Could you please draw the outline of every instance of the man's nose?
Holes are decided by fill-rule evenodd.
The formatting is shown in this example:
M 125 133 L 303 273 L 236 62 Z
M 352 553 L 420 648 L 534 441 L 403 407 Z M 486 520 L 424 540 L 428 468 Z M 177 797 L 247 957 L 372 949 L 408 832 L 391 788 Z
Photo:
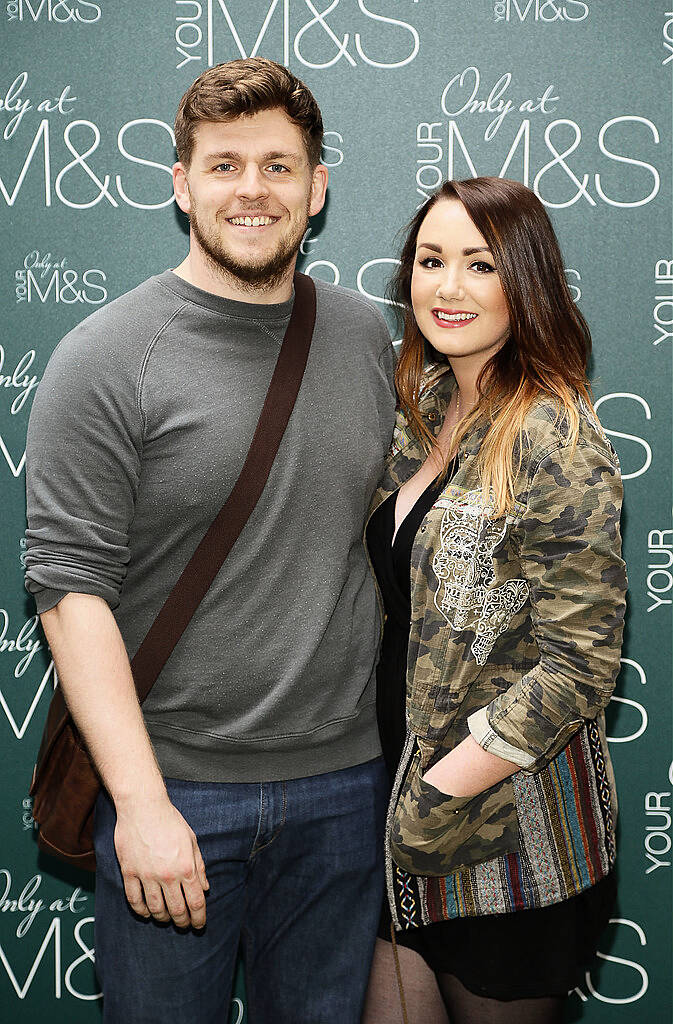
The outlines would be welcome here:
M 250 201 L 255 199 L 264 198 L 268 195 L 268 184 L 256 164 L 251 163 L 246 165 L 237 182 L 235 191 L 238 198 Z

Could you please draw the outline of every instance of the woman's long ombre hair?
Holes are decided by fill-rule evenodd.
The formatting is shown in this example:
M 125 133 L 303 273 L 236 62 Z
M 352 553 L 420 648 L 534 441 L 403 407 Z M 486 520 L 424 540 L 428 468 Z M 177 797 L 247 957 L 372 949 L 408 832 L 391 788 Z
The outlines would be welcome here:
M 419 230 L 430 209 L 441 200 L 458 199 L 484 238 L 494 258 L 509 313 L 510 337 L 482 369 L 477 382 L 478 404 L 455 428 L 451 446 L 452 450 L 478 420 L 485 420 L 489 427 L 479 453 L 479 467 L 484 496 L 491 495 L 499 515 L 512 506 L 514 498 L 515 457 L 519 465 L 524 444 L 524 422 L 534 402 L 543 395 L 554 399 L 560 420 L 566 418 L 571 445 L 576 443 L 579 428 L 578 397 L 593 406 L 585 369 L 592 345 L 588 325 L 575 305 L 567 283 L 560 248 L 545 209 L 534 193 L 517 181 L 489 177 L 445 182 L 423 205 L 409 224 L 398 271 L 391 283 L 390 296 L 402 311 L 403 337 L 396 373 L 396 383 L 400 404 L 412 431 L 428 453 L 435 443 L 419 411 L 419 400 L 427 372 L 426 358 L 429 345 L 417 326 L 411 303 L 411 282 Z M 439 370 L 446 358 L 434 352 Z

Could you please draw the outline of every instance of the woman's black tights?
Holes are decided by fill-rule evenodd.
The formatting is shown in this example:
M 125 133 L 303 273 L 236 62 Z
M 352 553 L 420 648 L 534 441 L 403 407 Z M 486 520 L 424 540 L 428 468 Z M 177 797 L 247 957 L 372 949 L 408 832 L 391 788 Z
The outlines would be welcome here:
M 398 955 L 405 1000 L 407 1024 L 562 1024 L 565 997 L 552 997 L 503 1001 L 482 997 L 469 991 L 452 974 L 434 975 L 417 952 L 398 946 Z M 392 944 L 378 939 L 374 959 L 362 1024 L 404 1024 Z
M 437 983 L 443 999 L 451 1024 L 562 1024 L 564 997 L 550 997 L 504 1001 L 495 1000 L 477 995 L 466 989 L 456 977 L 446 974 L 436 976 Z

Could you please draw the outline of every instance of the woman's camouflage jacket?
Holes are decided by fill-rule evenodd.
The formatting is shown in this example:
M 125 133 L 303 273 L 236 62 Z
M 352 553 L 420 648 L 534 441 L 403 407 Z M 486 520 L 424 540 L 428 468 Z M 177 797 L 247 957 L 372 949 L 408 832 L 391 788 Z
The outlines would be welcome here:
M 615 856 L 616 792 L 606 741 L 604 715 L 619 669 L 626 586 L 619 523 L 622 488 L 617 454 L 597 426 L 594 412 L 582 405 L 578 443 L 573 451 L 552 404 L 541 400 L 528 415 L 521 465 L 515 479 L 516 504 L 509 514 L 498 517 L 482 498 L 476 463 L 485 428 L 477 425 L 460 443 L 456 473 L 440 494 L 416 534 L 411 555 L 411 615 L 407 678 L 407 741 L 391 797 L 387 830 L 387 882 L 393 920 L 398 929 L 460 916 L 499 913 L 556 903 L 593 885 L 611 869 Z M 522 766 L 514 775 L 473 798 L 448 797 L 422 778 L 425 771 L 471 732 L 483 747 Z M 425 456 L 400 413 L 384 478 L 374 497 L 369 514 L 418 470 Z M 449 371 L 429 379 L 419 407 L 430 429 L 437 433 L 456 380 Z

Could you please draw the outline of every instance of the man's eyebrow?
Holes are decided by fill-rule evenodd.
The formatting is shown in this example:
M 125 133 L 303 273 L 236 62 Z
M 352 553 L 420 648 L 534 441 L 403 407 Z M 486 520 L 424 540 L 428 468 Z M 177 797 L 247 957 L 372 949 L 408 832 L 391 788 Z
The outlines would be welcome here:
M 244 159 L 244 155 L 237 151 L 228 150 L 215 152 L 206 155 L 205 160 L 208 164 L 214 161 L 222 161 L 226 160 L 239 162 Z M 271 160 L 298 161 L 300 158 L 296 153 L 276 151 L 271 151 L 261 155 L 261 162 L 265 162 Z
M 292 152 L 273 151 L 264 155 L 263 159 L 266 160 L 278 159 L 285 160 L 297 160 L 301 159 L 299 154 Z
M 490 248 L 487 246 L 482 246 L 480 247 L 471 247 L 463 249 L 463 256 L 469 256 L 478 252 L 491 252 Z M 428 242 L 423 242 L 419 244 L 418 248 L 427 248 L 433 251 L 442 254 L 442 247 L 436 244 Z

